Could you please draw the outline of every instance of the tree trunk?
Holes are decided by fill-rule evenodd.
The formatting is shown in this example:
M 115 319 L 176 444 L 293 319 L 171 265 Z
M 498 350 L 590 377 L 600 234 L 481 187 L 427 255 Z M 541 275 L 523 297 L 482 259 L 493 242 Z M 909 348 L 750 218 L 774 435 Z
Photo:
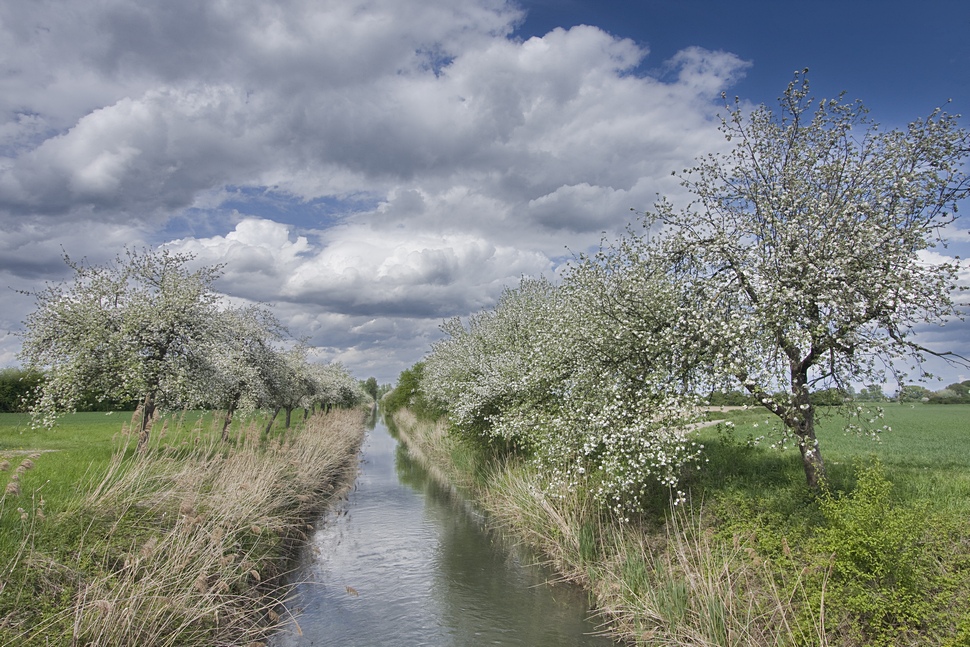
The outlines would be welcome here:
M 816 491 L 825 479 L 825 470 L 824 463 L 814 429 L 814 411 L 810 408 L 807 412 L 805 420 L 795 428 L 795 433 L 798 439 L 807 485 Z
M 238 402 L 239 398 L 237 395 L 230 403 L 227 409 L 223 424 L 221 437 L 223 442 L 227 442 L 229 435 L 228 431 L 232 421 L 234 412 Z
M 139 431 L 139 438 L 137 446 L 137 451 L 142 452 L 146 450 L 149 441 L 151 425 L 156 408 L 154 392 L 150 392 L 145 395 L 143 405 L 141 427 Z
M 265 429 L 264 434 L 268 436 L 273 424 L 281 409 L 278 405 L 274 410 L 272 415 Z
M 815 419 L 814 406 L 811 401 L 809 389 L 807 383 L 807 375 L 802 371 L 798 371 L 793 375 L 792 386 L 792 411 L 791 418 L 785 421 L 797 438 L 805 472 L 807 485 L 814 490 L 818 490 L 825 477 L 824 463 L 814 428 Z
M 747 383 L 747 374 L 737 375 L 738 379 L 745 385 L 749 392 L 762 402 L 764 407 L 779 418 L 798 440 L 807 484 L 812 490 L 818 490 L 825 478 L 825 469 L 814 427 L 815 416 L 807 380 L 807 370 L 800 365 L 793 365 L 791 385 L 791 406 L 787 407 L 771 398 L 767 391 L 756 385 Z
M 291 425 L 291 415 L 294 407 L 286 407 L 285 414 L 285 429 L 289 429 Z

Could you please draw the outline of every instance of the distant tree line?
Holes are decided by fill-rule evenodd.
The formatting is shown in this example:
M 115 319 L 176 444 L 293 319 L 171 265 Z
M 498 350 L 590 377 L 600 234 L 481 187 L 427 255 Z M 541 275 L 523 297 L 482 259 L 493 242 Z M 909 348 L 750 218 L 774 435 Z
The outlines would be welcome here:
M 930 393 L 925 396 L 927 402 L 935 404 L 966 404 L 970 403 L 970 379 L 965 381 L 951 384 L 943 389 Z
M 282 410 L 288 428 L 293 410 L 301 408 L 308 414 L 317 407 L 352 406 L 368 397 L 363 385 L 338 364 L 320 364 L 309 361 L 311 350 L 304 341 L 288 339 L 280 322 L 263 304 L 230 306 L 214 291 L 213 284 L 222 272 L 222 266 L 193 267 L 194 256 L 163 250 L 128 251 L 106 265 L 95 266 L 64 259 L 74 274 L 72 280 L 28 294 L 36 299 L 36 309 L 27 317 L 20 356 L 23 371 L 9 371 L 10 408 L 29 408 L 37 425 L 52 426 L 61 413 L 82 410 L 140 407 L 143 411 L 139 447 L 147 442 L 151 417 L 160 409 L 211 408 L 225 411 L 223 435 L 238 410 L 266 409 L 272 412 L 270 426 Z
M 408 408 L 420 418 L 427 420 L 434 420 L 447 414 L 446 409 L 430 401 L 421 387 L 425 366 L 424 362 L 419 362 L 402 372 L 393 388 L 388 388 L 381 399 L 381 403 L 385 411 L 392 413 L 404 408 Z
M 936 404 L 970 404 L 970 380 L 960 382 L 951 384 L 943 389 L 933 391 L 923 386 L 912 384 L 903 386 L 890 396 L 885 393 L 880 385 L 867 385 L 857 392 L 851 385 L 840 388 L 830 388 L 814 391 L 809 395 L 814 406 L 840 406 L 849 402 L 879 403 L 892 402 L 922 402 Z M 754 397 L 739 390 L 715 391 L 708 396 L 708 403 L 712 406 L 753 406 L 758 404 Z

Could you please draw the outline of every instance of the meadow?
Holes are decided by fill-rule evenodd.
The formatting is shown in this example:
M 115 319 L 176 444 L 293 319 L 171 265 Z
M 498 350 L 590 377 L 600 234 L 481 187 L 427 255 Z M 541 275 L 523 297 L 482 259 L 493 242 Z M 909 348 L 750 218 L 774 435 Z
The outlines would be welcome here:
M 354 480 L 357 452 L 365 430 L 361 409 L 338 410 L 317 414 L 292 429 L 265 431 L 265 416 L 237 417 L 228 442 L 221 442 L 221 417 L 206 412 L 186 412 L 155 420 L 148 451 L 136 452 L 137 426 L 131 413 L 81 413 L 63 417 L 55 430 L 33 430 L 23 414 L 0 414 L 0 638 L 0 645 L 84 644 L 89 645 L 152 644 L 169 645 L 257 644 L 285 621 L 282 603 L 288 591 L 285 579 L 293 549 L 306 538 L 312 520 Z
M 881 407 L 884 417 L 878 422 L 889 426 L 890 430 L 874 436 L 844 431 L 845 423 L 853 421 L 835 409 L 822 408 L 817 431 L 826 463 L 830 490 L 849 491 L 855 486 L 857 468 L 860 463 L 878 461 L 893 485 L 893 498 L 903 504 L 915 505 L 956 515 L 970 513 L 970 405 L 932 405 L 905 403 L 883 403 Z M 712 412 L 711 417 L 733 422 L 733 428 L 717 427 L 704 430 L 698 435 L 707 444 L 709 463 L 697 473 L 699 486 L 705 489 L 739 487 L 753 497 L 762 486 L 785 487 L 793 486 L 803 477 L 798 464 L 791 465 L 797 450 L 780 451 L 770 449 L 771 440 L 779 436 L 779 424 L 763 410 L 754 409 Z M 743 460 L 754 460 L 756 464 L 743 468 Z
M 630 644 L 678 646 L 819 645 L 847 647 L 911 645 L 970 646 L 970 406 L 886 403 L 881 423 L 892 427 L 875 438 L 842 431 L 847 420 L 834 410 L 822 412 L 817 429 L 828 474 L 821 492 L 809 491 L 796 447 L 772 447 L 777 431 L 767 412 L 756 409 L 712 412 L 711 417 L 732 423 L 706 427 L 695 433 L 705 447 L 704 462 L 685 473 L 686 502 L 679 503 L 658 485 L 643 515 L 623 522 L 593 504 L 587 487 L 542 493 L 540 476 L 523 460 L 492 462 L 448 430 L 446 424 L 421 421 L 404 411 L 397 415 L 404 440 L 421 448 L 428 461 L 448 466 L 449 477 L 475 494 L 493 519 L 542 552 L 563 575 L 587 587 L 613 633 Z

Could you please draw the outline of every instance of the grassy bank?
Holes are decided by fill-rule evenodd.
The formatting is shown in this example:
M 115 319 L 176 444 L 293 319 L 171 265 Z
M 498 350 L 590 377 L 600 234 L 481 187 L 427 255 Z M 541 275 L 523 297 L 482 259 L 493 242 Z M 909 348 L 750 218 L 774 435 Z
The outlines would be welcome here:
M 6 489 L 0 504 L 0 645 L 220 645 L 257 644 L 282 622 L 280 603 L 288 592 L 283 579 L 293 547 L 305 538 L 309 522 L 356 474 L 356 453 L 363 436 L 363 415 L 358 409 L 315 415 L 297 429 L 264 435 L 262 421 L 255 419 L 236 425 L 229 443 L 221 443 L 221 421 L 208 415 L 188 414 L 155 422 L 151 449 L 140 454 L 133 451 L 136 439 L 116 417 L 88 413 L 68 417 L 56 432 L 33 431 L 17 414 L 0 415 L 0 485 Z
M 645 516 L 623 524 L 594 507 L 582 490 L 542 494 L 542 476 L 516 460 L 494 464 L 446 434 L 445 427 L 419 423 L 405 414 L 397 419 L 406 441 L 421 446 L 429 461 L 439 464 L 478 496 L 492 516 L 546 555 L 562 573 L 588 587 L 619 638 L 638 645 L 970 645 L 970 444 L 969 409 L 960 406 L 888 405 L 885 420 L 894 429 L 878 442 L 842 433 L 843 419 L 823 417 L 819 433 L 830 471 L 825 494 L 816 497 L 807 491 L 797 449 L 779 450 L 751 442 L 766 433 L 766 415 L 756 411 L 732 411 L 715 414 L 733 423 L 699 430 L 709 463 L 685 476 L 690 495 L 687 505 L 672 506 L 667 493 L 657 490 L 655 504 Z

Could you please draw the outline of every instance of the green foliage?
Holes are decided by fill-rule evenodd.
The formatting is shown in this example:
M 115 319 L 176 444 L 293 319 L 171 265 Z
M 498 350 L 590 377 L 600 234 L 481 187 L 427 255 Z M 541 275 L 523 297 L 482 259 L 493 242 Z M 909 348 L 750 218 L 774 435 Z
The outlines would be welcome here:
M 857 401 L 872 402 L 885 402 L 887 399 L 880 385 L 874 384 L 866 385 L 855 398 Z
M 362 386 L 364 391 L 370 395 L 372 399 L 377 400 L 378 394 L 378 384 L 376 378 L 372 377 L 368 377 Z
M 895 398 L 897 401 L 906 403 L 928 401 L 932 393 L 929 389 L 918 385 L 904 385 L 900 389 Z
M 817 572 L 829 576 L 824 584 L 816 582 L 819 601 L 823 593 L 827 602 L 827 617 L 832 627 L 847 623 L 854 638 L 867 645 L 894 645 L 915 640 L 917 636 L 941 625 L 951 609 L 939 607 L 953 591 L 940 567 L 947 549 L 941 536 L 929 534 L 937 527 L 926 514 L 894 501 L 891 485 L 880 462 L 859 467 L 855 489 L 842 495 L 826 490 L 819 503 L 824 520 L 810 543 L 809 552 L 820 557 L 830 556 L 830 564 L 820 566 Z
M 970 381 L 958 383 L 954 383 L 949 385 L 944 389 L 934 392 L 928 396 L 928 402 L 932 404 L 970 404 Z
M 38 371 L 25 370 L 17 368 L 5 368 L 0 371 L 0 413 L 22 412 L 28 410 L 30 398 L 40 385 L 44 376 Z
M 810 400 L 813 406 L 842 406 L 848 401 L 852 399 L 851 393 L 844 388 L 830 388 L 810 393 Z
M 730 390 L 728 391 L 714 391 L 708 398 L 708 402 L 710 406 L 739 406 L 752 405 L 756 404 L 755 397 L 737 390 Z
M 411 367 L 402 371 L 394 388 L 386 393 L 381 402 L 386 411 L 391 414 L 405 408 L 409 409 L 422 420 L 433 421 L 438 419 L 446 414 L 440 405 L 432 402 L 426 397 L 421 387 L 422 378 L 425 368 L 425 362 L 419 362 Z

